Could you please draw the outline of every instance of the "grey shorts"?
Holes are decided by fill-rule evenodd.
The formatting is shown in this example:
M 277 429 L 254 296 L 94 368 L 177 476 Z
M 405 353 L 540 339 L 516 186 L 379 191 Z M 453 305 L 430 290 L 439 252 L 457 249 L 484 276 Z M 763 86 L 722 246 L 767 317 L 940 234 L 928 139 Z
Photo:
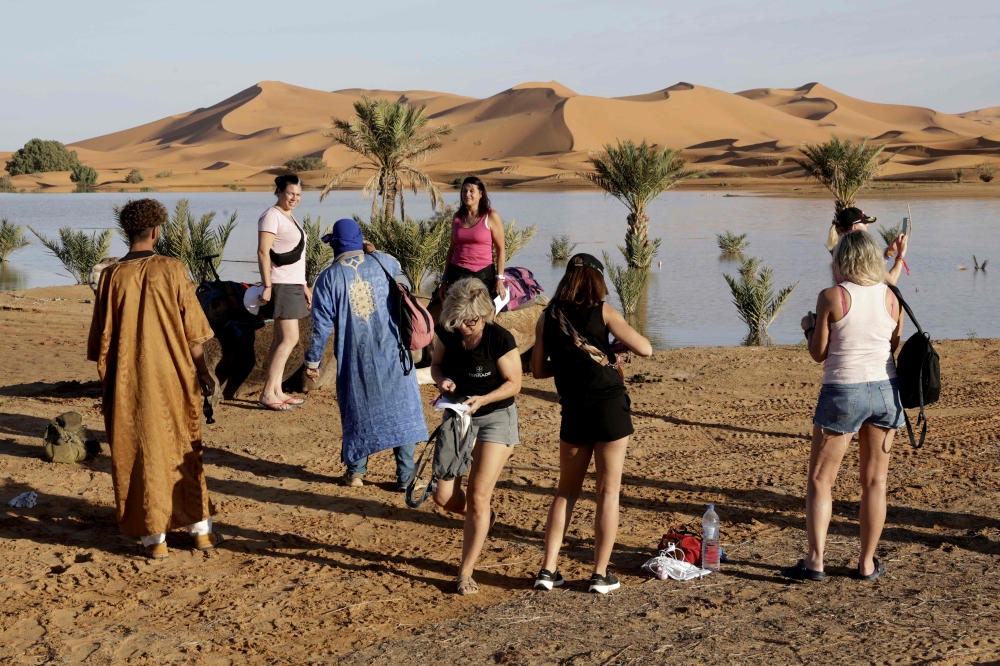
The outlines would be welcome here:
M 520 443 L 519 435 L 517 404 L 513 404 L 503 409 L 498 409 L 488 414 L 481 416 L 472 415 L 472 426 L 477 429 L 476 440 L 504 444 L 511 447 Z
M 273 306 L 273 312 L 266 313 L 273 319 L 301 319 L 310 315 L 307 305 L 303 285 L 297 284 L 273 283 L 271 302 Z

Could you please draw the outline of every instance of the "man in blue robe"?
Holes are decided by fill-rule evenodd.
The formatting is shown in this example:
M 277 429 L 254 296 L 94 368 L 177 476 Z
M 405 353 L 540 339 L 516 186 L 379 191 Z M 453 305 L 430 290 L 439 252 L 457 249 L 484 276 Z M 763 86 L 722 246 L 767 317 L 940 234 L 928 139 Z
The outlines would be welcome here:
M 316 379 L 328 337 L 334 333 L 334 350 L 337 361 L 336 385 L 343 432 L 342 459 L 347 466 L 344 482 L 351 486 L 361 486 L 369 455 L 390 448 L 394 449 L 399 487 L 403 492 L 413 473 L 415 444 L 429 438 L 415 372 L 404 375 L 399 356 L 399 331 L 391 311 L 388 275 L 399 275 L 400 267 L 396 259 L 382 252 L 364 253 L 361 230 L 353 219 L 341 219 L 335 223 L 332 233 L 324 238 L 334 249 L 334 262 L 320 274 L 313 287 L 312 317 L 313 331 L 311 345 L 305 355 L 306 373 Z

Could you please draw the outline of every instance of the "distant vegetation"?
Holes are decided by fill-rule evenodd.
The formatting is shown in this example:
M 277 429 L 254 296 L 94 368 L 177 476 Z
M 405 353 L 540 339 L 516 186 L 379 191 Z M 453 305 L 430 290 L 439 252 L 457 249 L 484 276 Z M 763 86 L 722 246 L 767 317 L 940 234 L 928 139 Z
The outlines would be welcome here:
M 6 217 L 0 220 L 0 263 L 5 263 L 8 257 L 11 253 L 28 245 L 29 241 L 24 238 L 24 227 L 18 226 L 10 223 Z
M 155 178 L 166 178 L 172 176 L 173 174 L 172 170 L 165 170 L 159 172 L 155 174 Z
M 125 178 L 125 182 L 129 184 L 137 184 L 143 182 L 144 178 L 141 173 L 139 169 L 133 168 Z
M 996 172 L 996 167 L 991 161 L 985 161 L 976 166 L 976 168 L 980 179 L 984 182 L 988 183 L 993 179 Z
M 5 175 L 0 177 L 0 193 L 15 193 L 17 190 L 9 176 Z
M 761 265 L 761 259 L 751 257 L 742 260 L 738 280 L 727 274 L 723 275 L 731 290 L 734 304 L 740 317 L 748 327 L 748 334 L 744 341 L 747 346 L 770 345 L 773 341 L 768 334 L 767 329 L 786 304 L 787 300 L 798 283 L 783 288 L 775 296 L 773 284 L 773 272 L 771 268 Z
M 54 140 L 48 141 L 35 138 L 27 142 L 22 148 L 15 152 L 6 164 L 7 171 L 12 176 L 59 171 L 68 171 L 80 163 L 76 151 L 69 151 L 63 143 Z
M 287 169 L 293 172 L 302 172 L 328 169 L 325 161 L 318 157 L 312 156 L 299 156 L 291 159 L 284 164 Z
M 29 225 L 31 231 L 47 249 L 55 255 L 78 284 L 86 284 L 92 267 L 107 255 L 113 234 L 112 230 L 108 229 L 99 233 L 95 231 L 92 235 L 88 236 L 81 231 L 76 231 L 69 227 L 64 227 L 59 230 L 60 240 L 49 240 Z
M 576 243 L 570 244 L 570 235 L 562 235 L 560 236 L 554 236 L 551 240 L 549 258 L 553 261 L 564 261 L 569 259 L 577 245 Z
M 77 183 L 77 191 L 87 191 L 96 184 L 99 176 L 98 172 L 91 167 L 81 164 L 77 164 L 72 168 L 72 172 L 70 178 L 72 182 Z
M 727 230 L 722 234 L 717 234 L 716 237 L 718 246 L 724 255 L 731 256 L 736 256 L 741 254 L 749 245 L 749 241 L 746 240 L 748 235 L 747 233 L 736 235 Z

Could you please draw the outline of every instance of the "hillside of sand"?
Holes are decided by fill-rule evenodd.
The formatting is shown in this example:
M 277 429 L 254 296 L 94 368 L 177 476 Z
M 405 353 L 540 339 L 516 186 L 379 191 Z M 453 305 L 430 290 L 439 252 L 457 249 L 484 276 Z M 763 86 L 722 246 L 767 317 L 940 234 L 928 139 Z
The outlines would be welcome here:
M 619 139 L 645 140 L 657 146 L 676 149 L 707 177 L 691 184 L 709 186 L 734 177 L 802 184 L 803 171 L 794 163 L 803 143 L 823 142 L 833 135 L 882 143 L 895 155 L 883 174 L 886 180 L 955 181 L 957 168 L 967 170 L 966 180 L 977 180 L 972 173 L 977 164 L 992 159 L 1000 164 L 1000 106 L 954 115 L 926 108 L 865 102 L 813 82 L 794 89 L 758 89 L 732 93 L 682 82 L 652 93 L 615 98 L 581 95 L 554 81 L 524 83 L 484 99 L 428 91 L 344 90 L 325 92 L 267 80 L 250 87 L 214 105 L 72 144 L 83 162 L 100 171 L 99 190 L 150 188 L 180 190 L 266 188 L 285 161 L 297 156 L 321 157 L 329 168 L 304 174 L 308 186 L 321 186 L 334 174 L 359 160 L 329 137 L 334 118 L 349 119 L 362 95 L 425 106 L 432 125 L 449 125 L 453 131 L 423 165 L 436 181 L 444 184 L 469 174 L 480 175 L 490 185 L 553 188 L 585 186 L 578 173 L 586 169 L 589 153 Z M 73 187 L 67 173 L 16 176 L 14 186 L 27 191 L 64 191 Z M 147 178 L 142 185 L 125 185 L 125 176 L 135 167 Z M 348 185 L 356 186 L 369 176 L 362 174 Z

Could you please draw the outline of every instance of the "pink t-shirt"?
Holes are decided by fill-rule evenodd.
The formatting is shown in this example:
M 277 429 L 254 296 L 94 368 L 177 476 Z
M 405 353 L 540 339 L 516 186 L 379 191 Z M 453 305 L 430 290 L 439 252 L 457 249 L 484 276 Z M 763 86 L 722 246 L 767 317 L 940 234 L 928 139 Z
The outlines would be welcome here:
M 279 254 L 293 250 L 299 243 L 301 236 L 300 229 L 296 221 L 291 220 L 276 207 L 272 206 L 261 215 L 258 222 L 258 230 L 275 234 L 275 238 L 272 248 L 275 253 Z M 305 261 L 305 248 L 301 257 L 296 263 L 280 266 L 271 264 L 271 282 L 277 284 L 306 284 Z

